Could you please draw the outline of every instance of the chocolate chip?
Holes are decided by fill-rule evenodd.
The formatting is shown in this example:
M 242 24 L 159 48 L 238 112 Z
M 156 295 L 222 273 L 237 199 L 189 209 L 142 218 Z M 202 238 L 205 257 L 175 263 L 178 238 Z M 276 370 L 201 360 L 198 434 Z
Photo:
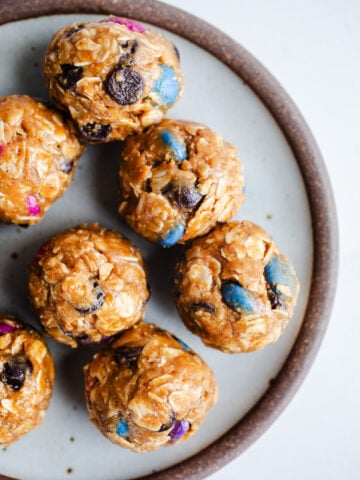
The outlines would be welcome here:
M 272 310 L 273 309 L 282 309 L 284 306 L 284 304 L 280 297 L 270 290 L 268 290 L 268 297 L 270 301 Z
M 80 26 L 73 26 L 75 27 L 69 30 L 69 31 L 64 34 L 64 38 L 68 38 L 70 37 L 77 32 L 83 29 L 83 27 L 79 25 Z
M 74 162 L 72 161 L 68 162 L 63 162 L 60 167 L 60 170 L 65 173 L 70 173 L 72 171 L 74 164 Z
M 68 90 L 73 88 L 76 84 L 82 77 L 83 73 L 83 67 L 70 64 L 61 64 L 62 73 L 56 76 L 58 82 L 63 89 Z
M 207 302 L 206 302 L 201 301 L 193 303 L 190 307 L 190 311 L 192 312 L 195 312 L 199 310 L 204 310 L 202 311 L 208 312 L 212 314 L 215 313 L 216 309 L 215 306 Z
M 116 348 L 114 351 L 115 358 L 118 364 L 125 363 L 128 368 L 135 369 L 137 368 L 137 361 L 143 349 L 142 345 L 139 347 L 125 346 L 127 345 Z
M 144 188 L 145 192 L 149 193 L 152 192 L 151 181 L 151 180 L 149 177 L 145 182 Z
M 138 46 L 138 41 L 135 39 L 131 40 L 128 40 L 126 41 L 122 44 L 121 45 L 122 50 L 126 53 L 129 53 L 134 54 Z
M 134 103 L 141 98 L 143 91 L 143 81 L 139 73 L 132 69 L 127 67 L 117 66 L 110 73 L 104 83 L 104 86 L 106 91 L 112 100 L 121 105 L 129 105 Z
M 162 432 L 167 430 L 173 427 L 175 423 L 176 419 L 176 417 L 175 412 L 172 412 L 171 415 L 170 420 L 168 423 L 164 424 L 163 423 L 158 431 L 158 432 Z
M 105 295 L 99 284 L 95 281 L 92 286 L 93 288 L 92 296 L 91 297 L 88 301 L 88 305 L 74 306 L 74 309 L 80 313 L 85 314 L 90 314 L 101 308 L 105 301 Z
M 178 49 L 176 45 L 174 44 L 173 43 L 173 47 L 175 54 L 179 61 L 180 61 L 180 54 Z
M 81 344 L 84 345 L 88 345 L 92 343 L 93 343 L 91 339 L 87 334 L 83 333 L 75 337 L 76 341 Z
M 84 140 L 88 142 L 101 143 L 106 141 L 111 131 L 111 124 L 104 125 L 96 122 L 92 122 L 84 125 L 79 128 L 79 131 Z
M 173 293 L 176 298 L 177 298 L 180 296 L 181 292 L 179 286 L 179 285 L 183 279 L 183 275 L 179 272 L 177 272 L 174 277 Z
M 12 390 L 16 391 L 20 389 L 24 383 L 26 370 L 29 370 L 29 373 L 31 373 L 33 369 L 31 362 L 27 359 L 26 361 L 22 360 L 12 360 L 14 361 L 4 363 L 2 372 L 1 377 L 1 381 L 6 384 L 9 385 Z
M 134 59 L 134 55 L 136 50 L 138 46 L 138 44 L 137 40 L 128 40 L 122 44 L 121 47 L 123 52 L 118 61 L 119 66 L 124 67 L 129 67 L 133 66 L 135 61 Z
M 198 205 L 203 198 L 203 195 L 196 189 L 185 188 L 183 189 L 175 190 L 174 195 L 174 202 L 181 208 L 185 210 L 192 209 Z

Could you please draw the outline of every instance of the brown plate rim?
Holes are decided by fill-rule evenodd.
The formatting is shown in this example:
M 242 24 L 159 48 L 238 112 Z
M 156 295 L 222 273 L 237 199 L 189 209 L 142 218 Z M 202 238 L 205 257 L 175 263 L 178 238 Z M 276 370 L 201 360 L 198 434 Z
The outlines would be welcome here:
M 160 471 L 138 478 L 150 480 L 202 479 L 214 472 L 243 452 L 273 423 L 293 397 L 310 369 L 319 348 L 328 323 L 335 293 L 338 263 L 338 232 L 335 203 L 325 164 L 312 134 L 297 107 L 275 78 L 267 71 L 265 67 L 240 45 L 219 30 L 197 17 L 171 6 L 155 0 L 2 0 L 0 7 L 0 25 L 24 19 L 47 15 L 80 13 L 89 14 L 112 14 L 129 17 L 158 26 L 180 36 L 201 47 L 226 65 L 247 84 L 267 107 L 285 136 L 293 152 L 303 178 L 310 207 L 313 233 L 314 255 L 312 277 L 309 299 L 301 327 L 293 346 L 278 375 L 271 381 L 268 390 L 239 422 L 213 443 L 184 461 Z M 0 480 L 10 478 L 0 475 Z

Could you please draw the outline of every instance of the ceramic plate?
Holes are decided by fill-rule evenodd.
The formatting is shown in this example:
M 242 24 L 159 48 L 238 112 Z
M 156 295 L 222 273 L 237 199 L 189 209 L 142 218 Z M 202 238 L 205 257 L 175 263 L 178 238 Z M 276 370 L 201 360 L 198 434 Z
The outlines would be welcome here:
M 0 450 L 1 474 L 26 480 L 35 479 L 119 480 L 145 476 L 155 478 L 202 478 L 241 452 L 258 437 L 282 410 L 294 393 L 312 361 L 325 327 L 331 303 L 336 269 L 336 227 L 331 195 L 322 161 L 310 133 L 293 104 L 273 78 L 245 51 L 225 36 L 205 23 L 173 8 L 147 1 L 143 2 L 119 2 L 113 13 L 134 17 L 157 26 L 179 48 L 186 85 L 183 97 L 169 113 L 172 118 L 187 119 L 205 123 L 236 145 L 243 163 L 246 182 L 246 202 L 235 218 L 256 222 L 268 231 L 295 266 L 301 283 L 301 291 L 294 317 L 279 341 L 261 351 L 247 354 L 230 355 L 205 347 L 198 338 L 186 330 L 178 316 L 171 297 L 171 273 L 179 247 L 165 250 L 142 239 L 121 222 L 117 213 L 117 174 L 119 159 L 119 144 L 89 147 L 81 159 L 74 181 L 64 196 L 54 204 L 41 224 L 26 229 L 13 225 L 0 225 L 0 309 L 38 326 L 27 302 L 27 268 L 38 247 L 53 234 L 80 223 L 96 221 L 127 236 L 141 249 L 150 273 L 151 297 L 146 318 L 180 337 L 205 359 L 214 370 L 219 388 L 219 402 L 210 412 L 197 435 L 180 445 L 151 453 L 135 454 L 112 444 L 88 421 L 83 392 L 82 367 L 95 352 L 88 348 L 71 349 L 48 340 L 57 368 L 57 379 L 53 398 L 43 425 L 6 449 Z M 3 24 L 0 28 L 0 95 L 19 93 L 47 98 L 42 72 L 44 52 L 53 34 L 68 23 L 104 17 L 89 14 L 93 11 L 109 12 L 108 2 L 93 2 L 90 7 L 83 2 L 43 2 L 35 9 L 27 1 L 0 8 L 2 22 L 27 17 L 35 17 Z M 38 16 L 45 13 L 72 12 L 77 10 L 85 13 Z

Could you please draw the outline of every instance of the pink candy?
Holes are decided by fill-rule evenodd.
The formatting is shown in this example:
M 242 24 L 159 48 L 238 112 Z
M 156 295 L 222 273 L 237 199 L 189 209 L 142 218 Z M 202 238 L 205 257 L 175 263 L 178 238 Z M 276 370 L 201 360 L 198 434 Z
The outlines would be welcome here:
M 30 215 L 35 216 L 39 215 L 41 211 L 40 207 L 38 204 L 36 197 L 33 195 L 29 195 L 26 201 L 28 210 Z
M 2 145 L 0 145 L 0 156 L 2 154 L 4 150 L 4 146 Z
M 123 17 L 109 17 L 104 21 L 116 23 L 117 24 L 126 26 L 130 31 L 140 33 L 144 33 L 145 29 L 142 25 L 130 19 Z

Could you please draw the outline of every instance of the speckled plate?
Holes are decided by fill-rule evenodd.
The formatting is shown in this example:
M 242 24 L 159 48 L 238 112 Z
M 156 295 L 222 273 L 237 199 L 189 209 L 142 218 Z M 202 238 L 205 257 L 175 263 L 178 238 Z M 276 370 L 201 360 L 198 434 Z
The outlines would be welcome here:
M 150 282 L 153 292 L 147 315 L 148 320 L 168 329 L 184 340 L 205 359 L 215 371 L 220 393 L 219 402 L 210 412 L 198 434 L 183 444 L 152 453 L 136 454 L 111 444 L 88 421 L 83 392 L 82 368 L 94 352 L 84 347 L 74 351 L 48 340 L 57 365 L 57 380 L 53 399 L 43 425 L 0 453 L 0 469 L 2 474 L 27 480 L 57 480 L 68 478 L 82 480 L 116 480 L 143 477 L 154 479 L 198 479 L 206 476 L 242 452 L 275 420 L 295 393 L 313 361 L 326 327 L 334 293 L 337 264 L 336 214 L 325 168 L 311 133 L 293 103 L 274 78 L 244 49 L 220 32 L 202 21 L 174 8 L 152 1 L 93 0 L 17 1 L 0 2 L 0 95 L 19 93 L 47 98 L 42 73 L 43 54 L 52 35 L 65 24 L 97 17 L 89 14 L 114 14 L 131 17 L 163 29 L 180 50 L 186 86 L 183 96 L 169 116 L 204 122 L 237 146 L 244 164 L 247 201 L 236 217 L 257 222 L 268 231 L 296 267 L 302 286 L 294 318 L 279 341 L 259 352 L 239 355 L 229 355 L 207 348 L 183 326 L 172 303 L 170 291 L 171 270 L 179 248 L 163 250 L 146 242 L 121 223 L 117 213 L 117 175 L 119 144 L 89 147 L 82 159 L 73 183 L 67 192 L 50 210 L 41 224 L 25 229 L 12 225 L 0 225 L 0 311 L 10 312 L 35 325 L 36 320 L 27 303 L 27 268 L 37 248 L 52 234 L 79 223 L 98 221 L 104 226 L 119 230 L 133 240 L 143 253 L 150 272 Z

